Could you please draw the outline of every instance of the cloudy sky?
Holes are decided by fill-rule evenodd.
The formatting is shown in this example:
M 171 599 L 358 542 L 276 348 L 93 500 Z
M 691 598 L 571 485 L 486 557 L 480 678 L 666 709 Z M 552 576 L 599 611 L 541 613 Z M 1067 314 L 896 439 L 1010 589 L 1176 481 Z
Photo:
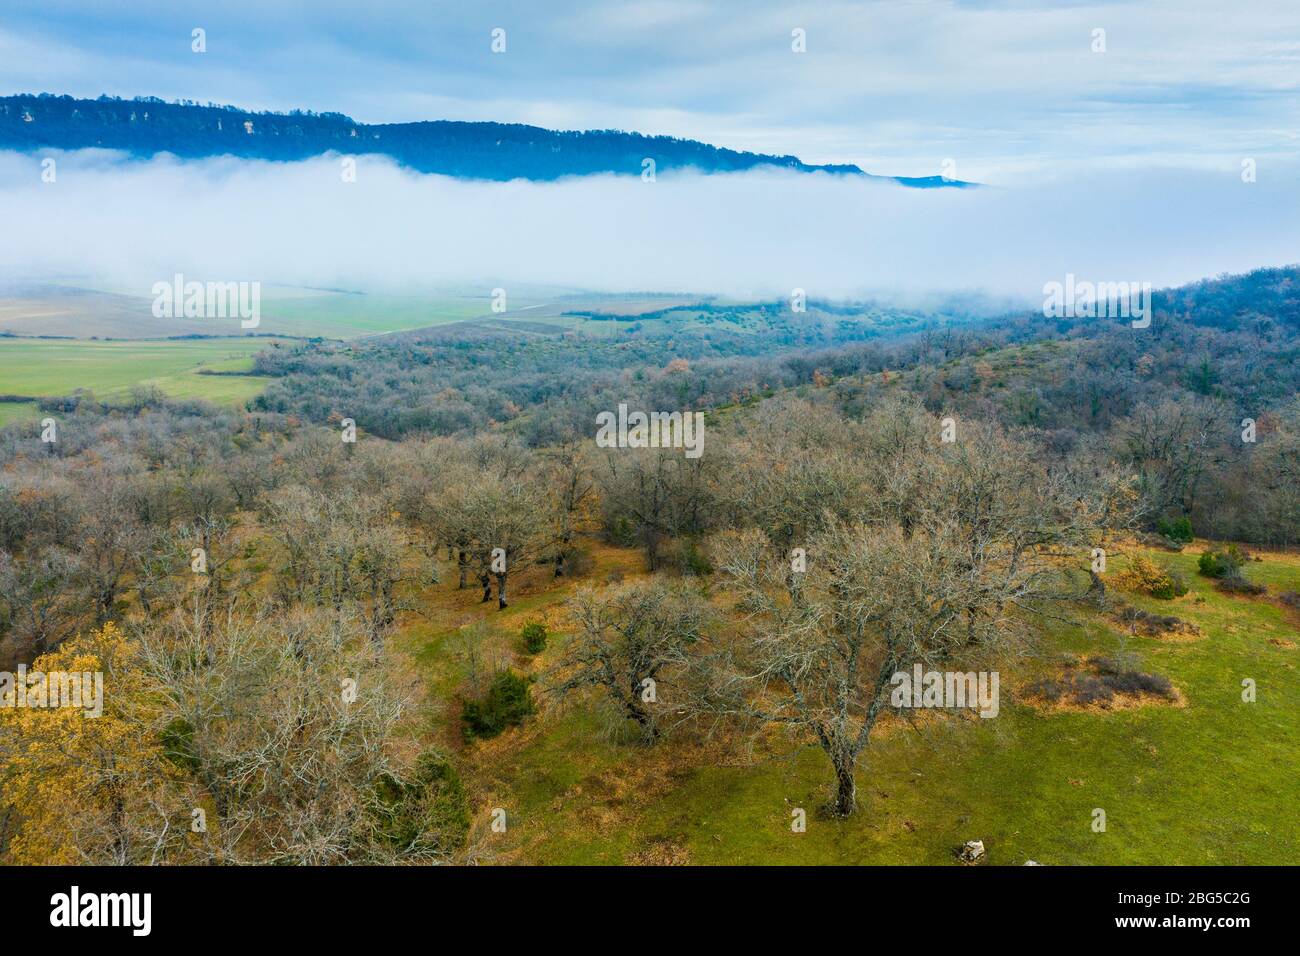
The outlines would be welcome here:
M 1300 149 L 1300 8 L 1296 0 L 1130 0 L 1126 2 L 907 0 L 787 3 L 758 0 L 512 0 L 357 2 L 353 0 L 225 0 L 209 3 L 145 0 L 122 3 L 5 0 L 0 18 L 0 92 L 147 95 L 228 103 L 256 109 L 339 110 L 368 123 L 443 118 L 524 122 L 558 128 L 619 128 L 689 137 L 737 148 L 795 154 L 810 162 L 852 162 L 882 174 L 933 175 L 951 158 L 959 177 L 998 184 L 1134 165 L 1229 170 L 1249 156 L 1262 163 L 1293 158 Z M 195 26 L 207 30 L 207 53 L 192 54 L 189 39 Z M 498 26 L 506 31 L 507 52 L 492 55 L 489 35 Z M 806 54 L 791 52 L 793 29 L 806 30 Z M 1094 52 L 1096 30 L 1104 30 L 1105 52 Z
M 994 186 L 979 190 L 913 190 L 846 177 L 756 171 L 725 176 L 587 177 L 552 183 L 482 183 L 415 174 L 381 157 L 363 157 L 355 184 L 340 179 L 337 156 L 292 163 L 129 158 L 94 150 L 59 155 L 57 184 L 40 175 L 46 154 L 0 154 L 0 277 L 91 277 L 142 293 L 174 271 L 211 278 L 366 288 L 522 281 L 614 291 L 649 290 L 844 297 L 973 289 L 1030 298 L 1064 276 L 1168 285 L 1300 259 L 1300 0 L 1148 0 L 1111 4 L 1019 0 L 767 3 L 760 0 L 553 0 L 359 3 L 354 0 L 227 0 L 210 4 L 139 0 L 126 4 L 0 0 L 0 92 L 147 95 L 268 109 L 338 110 L 368 123 L 440 118 L 526 122 L 555 128 L 623 128 L 908 175 L 949 174 Z M 191 53 L 191 30 L 206 30 L 207 53 Z M 791 31 L 805 30 L 807 53 L 791 52 Z M 490 52 L 495 28 L 506 30 L 506 53 Z

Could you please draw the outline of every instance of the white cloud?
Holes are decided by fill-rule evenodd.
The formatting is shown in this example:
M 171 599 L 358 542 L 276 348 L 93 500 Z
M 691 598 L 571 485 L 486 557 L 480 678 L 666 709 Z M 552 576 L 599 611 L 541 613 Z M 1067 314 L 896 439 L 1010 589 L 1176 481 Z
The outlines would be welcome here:
M 105 13 L 99 0 L 73 0 L 57 5 L 11 0 L 0 40 L 0 90 L 135 94 L 225 102 L 256 108 L 339 110 L 371 123 L 446 118 L 548 123 L 573 128 L 620 128 L 690 137 L 725 146 L 795 154 L 811 163 L 854 162 L 873 172 L 930 176 L 945 156 L 979 180 L 1010 184 L 1019 172 L 1145 160 L 1148 165 L 1203 167 L 1242 157 L 1294 154 L 1300 122 L 1300 5 L 1293 0 L 1184 0 L 969 2 L 962 0 L 797 3 L 766 0 L 547 0 L 494 0 L 455 6 L 400 0 L 359 10 L 351 0 L 317 0 L 308 11 L 292 0 L 230 0 L 219 6 L 145 0 Z M 487 31 L 499 24 L 509 32 L 509 53 L 492 56 Z M 200 22 L 208 31 L 209 53 L 190 53 L 189 30 Z M 790 53 L 790 29 L 807 29 L 808 53 Z M 1107 31 L 1107 52 L 1091 53 L 1091 31 Z

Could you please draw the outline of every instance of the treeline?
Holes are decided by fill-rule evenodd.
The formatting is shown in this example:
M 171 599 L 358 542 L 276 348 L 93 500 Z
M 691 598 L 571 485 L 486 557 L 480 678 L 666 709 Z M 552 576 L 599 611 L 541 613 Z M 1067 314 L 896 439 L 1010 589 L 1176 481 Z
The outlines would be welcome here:
M 643 332 L 639 329 L 611 338 L 492 326 L 461 326 L 390 336 L 375 344 L 340 345 L 319 343 L 269 349 L 257 355 L 254 372 L 276 378 L 254 402 L 254 408 L 325 422 L 332 416 L 352 417 L 373 433 L 396 440 L 412 434 L 441 435 L 465 434 L 507 422 L 527 431 L 529 444 L 542 445 L 587 424 L 618 395 L 652 403 L 655 408 L 705 408 L 745 402 L 800 383 L 798 358 L 782 359 L 799 351 L 891 335 L 889 326 L 875 322 L 842 320 L 817 313 L 779 316 L 775 308 L 758 308 L 740 313 L 763 323 L 752 333 L 719 328 L 672 328 Z
M 0 97 L 0 148 L 112 148 L 147 157 L 161 151 L 192 158 L 225 155 L 281 161 L 301 160 L 329 152 L 386 155 L 420 172 L 502 181 L 518 178 L 553 180 L 563 176 L 608 173 L 641 176 L 644 158 L 654 159 L 657 172 L 688 168 L 706 172 L 731 172 L 766 166 L 808 172 L 817 170 L 862 175 L 856 165 L 820 166 L 804 164 L 795 157 L 758 154 L 721 148 L 691 140 L 613 130 L 559 131 L 524 125 L 489 122 L 436 121 L 392 124 L 364 124 L 336 112 L 253 112 L 232 107 L 183 101 L 171 103 L 152 96 L 127 100 L 104 96 L 93 100 L 43 94 Z M 899 181 L 924 187 L 955 185 L 935 177 Z
M 1300 394 L 1300 309 L 1295 293 L 1300 270 L 1266 270 L 1157 293 L 1151 329 L 1132 329 L 1125 319 L 1045 319 L 1039 313 L 960 323 L 930 320 L 921 326 L 811 317 L 800 340 L 789 329 L 804 317 L 755 306 L 756 331 L 744 334 L 714 329 L 649 329 L 608 338 L 518 332 L 499 328 L 408 334 L 376 345 L 279 347 L 260 354 L 256 371 L 275 378 L 254 407 L 324 423 L 350 417 L 372 433 L 397 440 L 410 435 L 456 435 L 501 428 L 537 448 L 591 433 L 595 414 L 624 402 L 647 409 L 723 410 L 763 400 L 784 389 L 826 386 L 837 407 L 857 416 L 883 397 L 902 392 L 918 397 L 932 413 L 953 413 L 1037 433 L 1050 454 L 1063 461 L 1084 446 L 1099 445 L 1144 477 L 1152 522 L 1190 516 L 1201 534 L 1281 545 L 1299 541 L 1294 504 L 1296 394 Z

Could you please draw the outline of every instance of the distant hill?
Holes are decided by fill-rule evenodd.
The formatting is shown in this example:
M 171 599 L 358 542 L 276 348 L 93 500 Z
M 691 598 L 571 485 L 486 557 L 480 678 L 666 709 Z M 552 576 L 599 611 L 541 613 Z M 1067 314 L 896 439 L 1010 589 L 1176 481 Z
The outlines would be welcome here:
M 654 159 L 656 173 L 689 168 L 711 173 L 774 167 L 805 172 L 821 171 L 892 181 L 914 188 L 965 187 L 973 184 L 938 177 L 897 177 L 869 175 L 855 165 L 809 165 L 792 156 L 774 156 L 726 149 L 691 140 L 618 131 L 559 131 L 524 125 L 489 122 L 434 121 L 391 124 L 363 124 L 339 113 L 255 113 L 233 107 L 182 101 L 173 104 L 155 97 L 78 99 L 67 96 L 24 94 L 0 98 L 0 148 L 27 151 L 38 148 L 108 148 L 144 157 L 165 151 L 188 159 L 224 155 L 279 161 L 300 160 L 332 151 L 344 154 L 382 154 L 420 172 L 497 181 L 519 178 L 546 181 L 566 176 L 606 173 L 641 175 L 644 158 Z

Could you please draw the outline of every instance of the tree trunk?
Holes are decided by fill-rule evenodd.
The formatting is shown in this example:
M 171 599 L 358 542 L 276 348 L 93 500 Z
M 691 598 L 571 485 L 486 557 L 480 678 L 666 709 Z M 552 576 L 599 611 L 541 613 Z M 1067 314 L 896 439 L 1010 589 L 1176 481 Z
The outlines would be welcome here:
M 464 550 L 460 550 L 458 554 L 459 580 L 458 588 L 463 589 L 467 587 L 468 569 L 469 565 L 468 556 Z
M 660 732 L 650 715 L 634 703 L 629 701 L 626 706 L 627 715 L 638 725 L 645 743 L 650 744 L 657 742 Z M 633 694 L 638 693 L 635 688 Z
M 835 804 L 835 810 L 838 816 L 850 816 L 856 809 L 856 784 L 853 763 L 845 757 L 835 761 L 835 766 L 837 782 L 837 790 Z
M 491 577 L 490 573 L 486 571 L 482 571 L 479 576 L 480 583 L 483 588 L 483 595 L 480 603 L 487 603 L 491 598 Z
M 96 600 L 96 625 L 101 627 L 111 618 L 116 595 L 116 590 L 108 587 L 104 587 L 99 590 Z
M 1098 606 L 1105 606 L 1107 598 L 1105 584 L 1101 577 L 1097 572 L 1090 569 L 1089 573 L 1091 580 L 1086 596 L 1089 597 L 1095 593 Z
M 797 607 L 803 606 L 802 581 L 800 577 L 808 572 L 795 572 L 787 560 L 785 573 L 786 577 L 786 587 L 788 595 L 793 605 Z
M 496 574 L 497 580 L 497 588 L 498 606 L 501 611 L 508 606 L 506 595 L 507 572 L 500 572 Z
M 565 576 L 566 570 L 566 559 L 569 551 L 573 536 L 571 532 L 566 532 L 561 535 L 559 546 L 557 553 L 556 564 L 555 577 L 561 577 Z

